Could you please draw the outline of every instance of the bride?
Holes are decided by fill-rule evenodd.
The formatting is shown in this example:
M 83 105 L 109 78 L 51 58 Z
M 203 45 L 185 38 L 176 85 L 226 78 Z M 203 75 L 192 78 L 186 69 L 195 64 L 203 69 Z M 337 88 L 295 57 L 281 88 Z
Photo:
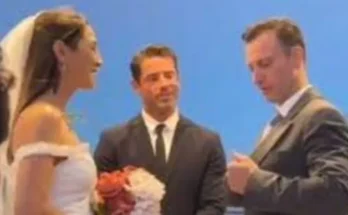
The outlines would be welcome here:
M 10 103 L 10 112 L 9 127 L 11 131 L 7 140 L 2 146 L 5 153 L 1 153 L 2 164 L 0 168 L 1 179 L 0 183 L 1 193 L 0 206 L 3 215 L 87 215 L 92 214 L 90 207 L 91 198 L 96 182 L 96 169 L 88 148 L 88 144 L 82 143 L 70 126 L 66 111 L 67 104 L 73 94 L 80 89 L 90 89 L 94 87 L 97 72 L 102 63 L 101 57 L 98 50 L 96 36 L 92 28 L 83 16 L 72 10 L 48 10 L 26 18 L 7 34 L 1 44 L 5 54 L 4 59 L 6 64 L 15 77 L 15 86 L 9 91 Z

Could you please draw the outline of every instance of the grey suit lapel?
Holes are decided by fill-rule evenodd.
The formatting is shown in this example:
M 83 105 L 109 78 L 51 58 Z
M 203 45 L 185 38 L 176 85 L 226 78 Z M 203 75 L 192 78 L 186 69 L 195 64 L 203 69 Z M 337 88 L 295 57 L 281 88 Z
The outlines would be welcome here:
M 257 148 L 255 150 L 251 155 L 251 158 L 257 163 L 261 163 L 266 156 L 271 150 L 273 148 L 278 144 L 281 137 L 287 134 L 287 131 L 291 131 L 290 130 L 293 125 L 293 119 L 304 107 L 307 104 L 313 99 L 318 98 L 320 98 L 320 96 L 312 87 L 305 92 L 299 100 L 289 112 L 287 116 L 283 119 L 273 128 L 271 130 L 267 136 L 259 143 Z
M 283 120 L 275 126 L 263 140 L 259 143 L 257 149 L 252 153 L 251 157 L 256 163 L 260 163 L 267 154 L 272 148 L 276 146 L 277 143 L 279 143 L 279 139 L 285 134 L 286 134 L 286 131 L 290 130 L 290 129 L 292 125 L 292 121 L 285 121 Z

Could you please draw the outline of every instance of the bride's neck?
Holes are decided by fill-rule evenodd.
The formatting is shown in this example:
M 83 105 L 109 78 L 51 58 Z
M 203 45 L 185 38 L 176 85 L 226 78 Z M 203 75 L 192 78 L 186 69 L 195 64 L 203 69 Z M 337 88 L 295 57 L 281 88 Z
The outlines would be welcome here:
M 38 101 L 42 101 L 50 104 L 58 108 L 63 111 L 65 111 L 68 103 L 73 94 L 73 92 L 69 93 L 67 92 L 63 92 L 59 91 L 56 93 L 49 91 L 38 98 Z

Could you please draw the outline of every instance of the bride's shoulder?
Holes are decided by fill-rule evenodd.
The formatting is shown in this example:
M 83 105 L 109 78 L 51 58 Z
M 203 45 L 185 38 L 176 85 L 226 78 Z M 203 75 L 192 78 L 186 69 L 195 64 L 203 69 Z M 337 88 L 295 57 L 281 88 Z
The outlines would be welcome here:
M 63 122 L 62 111 L 61 111 L 57 108 L 49 104 L 45 103 L 36 103 L 26 108 L 18 117 L 16 125 L 26 124 L 30 124 L 31 126 L 38 127 L 44 127 L 49 126 L 50 128 L 55 127 L 62 123 Z
M 61 138 L 62 132 L 62 125 L 64 122 L 61 111 L 57 108 L 49 104 L 43 103 L 37 103 L 39 104 L 34 104 L 28 107 L 19 115 L 14 128 L 14 141 L 21 143 L 20 146 L 24 143 L 45 142 L 52 143 L 59 143 Z

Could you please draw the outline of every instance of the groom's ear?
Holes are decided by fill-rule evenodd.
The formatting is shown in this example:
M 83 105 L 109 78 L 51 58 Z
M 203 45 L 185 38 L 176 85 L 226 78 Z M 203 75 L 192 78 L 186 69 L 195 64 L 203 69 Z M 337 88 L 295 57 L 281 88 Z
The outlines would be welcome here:
M 63 41 L 59 40 L 56 40 L 54 43 L 52 48 L 55 55 L 59 63 L 64 63 L 66 55 L 66 46 Z

